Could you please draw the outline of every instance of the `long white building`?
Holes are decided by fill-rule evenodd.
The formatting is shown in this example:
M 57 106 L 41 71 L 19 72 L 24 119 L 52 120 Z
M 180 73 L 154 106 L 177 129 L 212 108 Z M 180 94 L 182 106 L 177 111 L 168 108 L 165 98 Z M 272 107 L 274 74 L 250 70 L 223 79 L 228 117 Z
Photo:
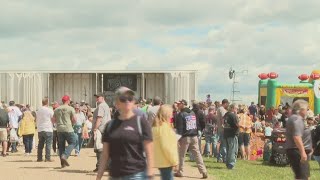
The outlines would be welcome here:
M 115 89 L 121 86 L 127 86 L 136 92 L 137 98 L 152 98 L 159 95 L 165 103 L 172 103 L 177 100 L 184 98 L 189 102 L 197 98 L 197 71 L 192 70 L 180 71 L 129 71 L 124 71 L 43 71 L 0 71 L 0 99 L 6 102 L 13 100 L 17 103 L 28 104 L 35 108 L 40 107 L 42 98 L 49 97 L 50 101 L 56 101 L 61 102 L 62 95 L 70 95 L 73 102 L 79 102 L 83 99 L 95 108 L 95 101 L 93 94 L 99 92 L 103 92 L 106 96 L 109 105 L 113 105 L 114 93 Z

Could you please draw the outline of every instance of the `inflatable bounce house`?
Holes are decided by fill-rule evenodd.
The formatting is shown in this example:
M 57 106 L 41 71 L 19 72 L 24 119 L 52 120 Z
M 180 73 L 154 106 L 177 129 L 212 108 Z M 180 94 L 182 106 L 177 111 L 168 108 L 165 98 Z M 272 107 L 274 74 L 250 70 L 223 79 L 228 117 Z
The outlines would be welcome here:
M 303 74 L 299 76 L 300 82 L 293 84 L 289 84 L 281 83 L 276 80 L 278 78 L 278 74 L 274 72 L 267 74 L 262 72 L 258 77 L 260 78 L 259 85 L 259 105 L 263 105 L 266 106 L 266 109 L 270 109 L 272 107 L 276 108 L 280 105 L 284 106 L 287 105 L 292 105 L 296 100 L 301 99 L 308 101 L 310 109 L 314 112 L 315 115 L 320 114 L 320 70 L 316 70 L 311 73 L 311 75 Z

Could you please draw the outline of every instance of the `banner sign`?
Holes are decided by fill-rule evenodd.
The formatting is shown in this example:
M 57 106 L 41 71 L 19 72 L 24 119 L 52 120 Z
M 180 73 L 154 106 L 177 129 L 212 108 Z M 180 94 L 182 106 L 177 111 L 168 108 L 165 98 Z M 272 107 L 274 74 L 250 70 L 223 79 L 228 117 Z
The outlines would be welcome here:
M 288 96 L 298 96 L 296 97 L 303 96 L 308 96 L 308 91 L 310 90 L 303 88 L 305 89 L 295 88 L 283 88 L 282 91 L 283 95 Z

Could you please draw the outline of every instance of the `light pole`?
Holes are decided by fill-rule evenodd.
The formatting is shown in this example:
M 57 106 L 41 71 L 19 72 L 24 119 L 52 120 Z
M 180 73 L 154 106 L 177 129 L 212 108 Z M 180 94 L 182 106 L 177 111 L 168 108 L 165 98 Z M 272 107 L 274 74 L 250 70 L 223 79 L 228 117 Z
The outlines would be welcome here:
M 233 81 L 232 87 L 232 91 L 230 92 L 232 92 L 231 101 L 233 103 L 241 101 L 241 99 L 235 99 L 235 95 L 236 93 L 240 93 L 240 91 L 236 89 L 236 85 L 240 82 L 236 81 L 236 75 L 239 74 L 243 74 L 248 73 L 248 70 L 244 70 L 240 71 L 241 72 L 236 71 L 231 67 L 229 71 L 229 79 L 232 79 Z

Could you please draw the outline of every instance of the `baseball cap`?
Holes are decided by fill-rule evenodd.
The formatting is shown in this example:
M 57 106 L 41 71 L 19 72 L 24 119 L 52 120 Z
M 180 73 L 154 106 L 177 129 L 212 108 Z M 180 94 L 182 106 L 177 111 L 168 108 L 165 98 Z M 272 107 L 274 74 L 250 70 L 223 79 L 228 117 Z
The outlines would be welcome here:
M 62 101 L 65 102 L 70 100 L 70 97 L 68 95 L 65 95 L 62 97 Z
M 135 92 L 132 90 L 126 87 L 122 86 L 123 87 L 119 87 L 115 92 L 116 96 L 120 96 L 126 94 L 127 93 L 133 96 L 135 95 Z
M 101 92 L 94 94 L 95 97 L 104 97 L 104 94 Z
M 85 100 L 81 100 L 81 103 L 85 103 Z
M 179 101 L 179 104 L 183 104 L 183 105 L 187 106 L 188 104 L 186 100 L 183 99 Z

